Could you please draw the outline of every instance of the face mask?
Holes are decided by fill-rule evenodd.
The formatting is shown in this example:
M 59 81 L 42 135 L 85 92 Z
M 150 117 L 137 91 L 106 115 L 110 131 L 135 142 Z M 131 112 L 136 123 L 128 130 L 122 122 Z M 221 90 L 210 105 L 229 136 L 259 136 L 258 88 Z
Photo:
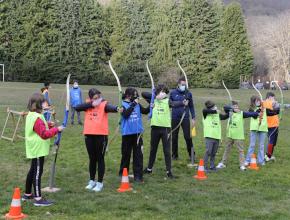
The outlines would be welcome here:
M 255 103 L 256 107 L 257 107 L 261 106 L 261 102 L 260 101 L 256 101 Z
M 93 99 L 93 104 L 94 106 L 98 106 L 102 101 L 102 97 L 101 97 L 97 99 Z
M 74 83 L 73 86 L 73 88 L 78 88 L 78 84 L 76 83 Z
M 162 92 L 161 92 L 155 97 L 160 100 L 165 98 L 167 95 L 166 93 Z
M 179 85 L 180 92 L 181 90 L 182 92 L 185 91 L 186 87 L 185 85 Z

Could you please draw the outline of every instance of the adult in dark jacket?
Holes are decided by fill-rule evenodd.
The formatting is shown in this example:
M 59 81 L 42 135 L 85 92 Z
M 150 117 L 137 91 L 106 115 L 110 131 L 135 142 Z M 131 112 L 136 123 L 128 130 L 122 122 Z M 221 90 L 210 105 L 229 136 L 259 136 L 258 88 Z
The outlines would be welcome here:
M 172 109 L 172 157 L 174 160 L 178 159 L 178 142 L 179 126 L 179 122 L 182 128 L 186 144 L 189 157 L 191 157 L 191 147 L 195 155 L 194 148 L 191 136 L 191 126 L 194 127 L 195 125 L 195 114 L 194 105 L 193 101 L 192 94 L 186 87 L 186 82 L 184 76 L 178 80 L 178 87 L 170 92 L 170 100 L 174 102 L 180 102 L 180 105 L 173 106 Z

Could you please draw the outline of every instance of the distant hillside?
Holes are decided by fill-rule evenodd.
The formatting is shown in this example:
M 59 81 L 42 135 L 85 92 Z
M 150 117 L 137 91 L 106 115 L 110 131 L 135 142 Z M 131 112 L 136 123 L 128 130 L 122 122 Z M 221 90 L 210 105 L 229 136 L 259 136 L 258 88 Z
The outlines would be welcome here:
M 290 9 L 290 0 L 225 0 L 223 1 L 227 4 L 234 1 L 238 2 L 242 5 L 244 12 L 245 16 L 258 15 L 275 15 L 279 14 L 284 11 Z M 111 2 L 113 0 L 97 0 L 102 4 L 107 4 Z
M 238 2 L 242 5 L 244 13 L 247 16 L 256 15 L 254 16 L 265 15 L 275 15 L 279 14 L 284 11 L 290 9 L 290 0 L 224 0 L 225 3 L 229 3 L 234 1 Z

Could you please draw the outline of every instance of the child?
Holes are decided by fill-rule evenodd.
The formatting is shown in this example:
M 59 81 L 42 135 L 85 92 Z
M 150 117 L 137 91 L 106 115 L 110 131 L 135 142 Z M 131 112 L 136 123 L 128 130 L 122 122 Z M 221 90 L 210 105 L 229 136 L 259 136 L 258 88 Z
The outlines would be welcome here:
M 34 206 L 48 206 L 53 204 L 53 203 L 42 198 L 41 193 L 41 177 L 43 172 L 44 158 L 46 156 L 49 154 L 50 140 L 48 140 L 57 134 L 57 133 L 62 131 L 64 127 L 60 126 L 57 128 L 48 128 L 53 126 L 53 123 L 49 124 L 46 121 L 43 115 L 41 114 L 47 103 L 43 95 L 35 92 L 30 99 L 28 104 L 29 114 L 26 116 L 25 133 L 26 157 L 31 160 L 31 166 L 26 179 L 26 188 L 25 193 L 22 198 L 23 201 L 27 200 L 34 199 Z M 32 194 L 32 184 L 34 188 L 34 194 Z
M 70 90 L 70 94 L 71 112 L 71 125 L 75 124 L 74 123 L 75 107 L 80 104 L 82 103 L 82 92 L 80 88 L 79 89 L 78 81 L 76 80 L 74 80 L 73 86 Z M 82 124 L 80 116 L 80 112 L 77 112 L 78 122 L 79 125 L 83 125 Z
M 47 103 L 47 105 L 46 109 L 43 110 L 45 110 L 44 113 L 43 113 L 46 120 L 46 121 L 50 121 L 52 113 L 52 112 L 51 108 L 52 104 L 49 94 L 50 83 L 49 82 L 45 82 L 47 83 L 44 83 L 44 87 L 41 90 L 42 93 Z
M 84 128 L 83 133 L 85 136 L 85 141 L 88 154 L 89 158 L 89 167 L 90 179 L 86 189 L 92 190 L 96 192 L 102 191 L 103 187 L 103 179 L 105 171 L 105 164 L 104 157 L 106 149 L 108 137 L 109 130 L 108 121 L 108 112 L 121 112 L 121 109 L 115 106 L 111 105 L 101 97 L 101 92 L 93 88 L 88 91 L 89 98 L 86 103 L 75 106 L 76 111 L 85 111 Z M 95 181 L 96 169 L 96 165 L 98 162 L 98 182 Z
M 253 96 L 252 95 L 251 100 L 250 112 L 260 112 L 260 114 L 259 118 L 251 118 L 250 125 L 250 144 L 246 158 L 245 162 L 245 166 L 247 166 L 250 164 L 251 156 L 254 153 L 255 149 L 257 135 L 259 137 L 259 141 L 258 160 L 258 164 L 262 165 L 266 164 L 264 162 L 264 146 L 266 135 L 268 131 L 268 126 L 267 122 L 266 111 L 264 111 L 262 100 L 258 97 L 257 96 Z
M 228 158 L 231 148 L 236 142 L 239 153 L 240 170 L 245 172 L 246 168 L 244 164 L 246 162 L 245 161 L 243 141 L 245 139 L 244 134 L 244 120 L 242 119 L 252 117 L 257 118 L 260 114 L 256 112 L 244 112 L 239 109 L 238 102 L 234 101 L 232 101 L 232 115 L 231 115 L 229 120 L 228 121 L 227 132 L 228 142 L 225 149 L 222 160 L 218 165 L 217 168 L 219 169 L 224 168 L 227 166 L 225 164 Z
M 121 150 L 122 156 L 120 167 L 119 175 L 122 176 L 123 168 L 127 168 L 129 171 L 130 159 L 132 150 L 133 148 L 133 165 L 134 181 L 143 183 L 143 154 L 142 149 L 143 141 L 140 134 L 144 131 L 142 121 L 142 114 L 149 114 L 149 108 L 144 108 L 139 102 L 139 95 L 136 89 L 132 88 L 127 88 L 125 92 L 125 97 L 123 103 L 122 101 L 122 106 L 124 110 L 122 114 L 121 123 L 122 142 L 122 146 Z
M 151 146 L 149 160 L 147 168 L 144 171 L 145 174 L 151 174 L 156 157 L 158 146 L 161 138 L 162 140 L 164 157 L 165 157 L 166 170 L 166 174 L 168 178 L 172 179 L 174 177 L 171 170 L 171 158 L 170 139 L 168 136 L 170 132 L 171 125 L 170 110 L 170 105 L 169 101 L 168 96 L 169 91 L 166 86 L 161 84 L 157 86 L 155 94 L 156 94 L 156 98 L 155 98 L 152 112 L 151 125 Z
M 219 141 L 221 138 L 221 120 L 226 120 L 229 116 L 227 111 L 226 114 L 220 114 L 215 103 L 209 100 L 205 102 L 205 109 L 203 109 L 203 118 L 204 134 L 206 146 L 206 151 L 204 157 L 205 170 L 208 171 L 208 159 L 210 156 L 210 170 L 214 171 L 216 170 L 215 163 L 215 156 L 217 152 L 219 145 Z
M 50 88 L 50 84 L 51 83 L 48 82 L 44 83 L 44 88 L 41 89 L 41 91 L 45 99 L 48 103 L 49 106 L 53 105 L 52 104 L 49 94 L 49 90 L 51 87 Z
M 266 99 L 264 103 L 264 108 L 265 106 L 266 111 L 268 126 L 268 143 L 267 152 L 265 156 L 265 161 L 267 162 L 273 160 L 275 160 L 275 157 L 273 155 L 275 145 L 276 147 L 278 137 L 279 129 L 279 118 L 278 116 L 280 112 L 280 106 L 275 99 L 275 94 L 271 92 L 267 92 Z

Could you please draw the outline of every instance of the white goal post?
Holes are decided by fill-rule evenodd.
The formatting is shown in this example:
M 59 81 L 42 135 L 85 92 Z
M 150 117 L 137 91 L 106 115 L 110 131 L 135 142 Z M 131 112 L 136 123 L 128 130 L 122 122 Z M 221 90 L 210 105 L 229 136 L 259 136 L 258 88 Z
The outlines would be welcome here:
M 5 72 L 4 67 L 5 69 L 4 64 L 0 64 L 0 65 L 2 68 L 2 80 L 4 83 L 5 79 Z

